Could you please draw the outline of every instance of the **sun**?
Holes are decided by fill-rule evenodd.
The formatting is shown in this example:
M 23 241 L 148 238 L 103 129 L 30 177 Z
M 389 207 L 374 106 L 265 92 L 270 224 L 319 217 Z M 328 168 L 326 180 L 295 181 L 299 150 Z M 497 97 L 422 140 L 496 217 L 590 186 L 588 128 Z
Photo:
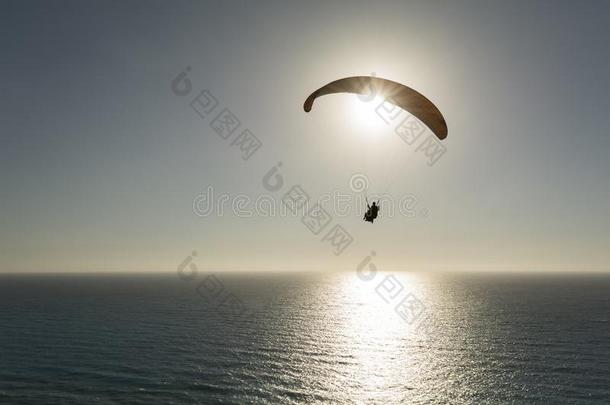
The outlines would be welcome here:
M 354 130 L 362 134 L 363 136 L 375 138 L 387 132 L 389 128 L 389 124 L 382 118 L 382 105 L 384 98 L 380 96 L 376 96 L 371 100 L 359 95 L 351 94 L 346 113 L 348 122 L 353 126 Z

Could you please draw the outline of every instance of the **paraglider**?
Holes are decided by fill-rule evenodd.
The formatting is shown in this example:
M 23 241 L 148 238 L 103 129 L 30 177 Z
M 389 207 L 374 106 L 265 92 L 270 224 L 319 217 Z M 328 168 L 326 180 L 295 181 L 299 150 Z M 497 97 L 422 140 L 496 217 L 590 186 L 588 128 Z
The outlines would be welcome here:
M 418 119 L 434 133 L 438 139 L 442 140 L 447 137 L 448 131 L 446 122 L 440 111 L 432 102 L 419 92 L 402 84 L 389 80 L 372 76 L 355 76 L 335 80 L 321 87 L 310 94 L 305 101 L 303 107 L 305 112 L 310 112 L 316 99 L 325 95 L 340 93 L 352 93 L 360 95 L 369 95 L 373 98 L 377 93 L 388 102 L 397 106 L 409 113 Z M 367 199 L 367 210 L 362 220 L 373 223 L 378 216 L 379 210 L 379 204 L 374 202 L 370 206 Z
M 369 205 L 367 199 L 367 206 L 368 208 L 362 220 L 373 223 L 375 218 L 377 218 L 379 210 L 379 200 L 377 203 L 373 201 L 372 205 Z
M 396 105 L 406 111 L 410 113 L 421 121 L 441 140 L 446 139 L 448 131 L 446 123 L 444 118 L 438 109 L 433 103 L 420 93 L 404 85 L 393 81 L 372 76 L 355 76 L 337 80 L 329 83 L 315 91 L 308 96 L 304 104 L 304 108 L 305 112 L 310 112 L 313 106 L 314 101 L 319 97 L 330 94 L 341 93 L 367 94 L 376 91 L 381 95 L 389 102 Z

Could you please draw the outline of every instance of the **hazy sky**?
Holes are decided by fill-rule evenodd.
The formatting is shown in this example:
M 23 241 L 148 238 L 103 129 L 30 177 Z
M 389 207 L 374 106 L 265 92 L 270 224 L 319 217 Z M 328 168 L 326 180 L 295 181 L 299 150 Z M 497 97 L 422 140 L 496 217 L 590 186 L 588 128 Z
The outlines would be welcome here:
M 1 1 L 0 6 L 0 164 L 0 271 L 172 271 L 194 249 L 200 269 L 352 269 L 374 249 L 378 267 L 390 270 L 610 270 L 610 133 L 608 124 L 610 83 L 610 1 L 473 2 L 469 1 L 375 2 L 164 2 L 64 2 Z M 192 201 L 210 185 L 217 194 L 246 195 L 253 200 L 265 193 L 279 200 L 292 184 L 300 184 L 312 198 L 335 191 L 350 195 L 349 181 L 354 172 L 368 176 L 371 192 L 416 196 L 415 217 L 382 217 L 373 225 L 361 221 L 362 212 L 334 219 L 319 235 L 314 235 L 296 218 L 233 215 L 227 206 L 224 215 L 197 216 Z M 391 126 L 366 127 L 352 95 L 333 95 L 317 101 L 311 114 L 303 113 L 302 102 L 311 91 L 336 78 L 372 73 L 413 87 L 431 99 L 445 115 L 449 129 L 445 155 L 433 166 L 395 135 Z M 245 162 L 238 149 L 212 131 L 210 121 L 225 106 L 240 120 L 264 145 Z M 321 239 L 334 224 L 341 224 L 355 240 L 339 257 Z M 188 104 L 204 88 L 220 102 L 213 115 L 202 120 Z M 271 194 L 261 185 L 264 174 L 280 160 L 285 183 L 283 190 Z M 183 98 L 172 93 L 170 82 L 188 65 L 193 92 Z

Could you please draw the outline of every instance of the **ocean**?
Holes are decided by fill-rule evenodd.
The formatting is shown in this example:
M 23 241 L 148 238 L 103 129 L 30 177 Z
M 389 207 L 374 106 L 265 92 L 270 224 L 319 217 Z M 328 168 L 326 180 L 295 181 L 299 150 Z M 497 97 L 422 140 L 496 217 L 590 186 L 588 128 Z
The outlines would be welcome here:
M 212 404 L 217 403 L 248 404 L 610 404 L 610 276 L 600 275 L 428 275 L 403 272 L 369 274 L 329 272 L 305 274 L 227 273 L 185 274 L 56 274 L 0 275 L 0 404 Z

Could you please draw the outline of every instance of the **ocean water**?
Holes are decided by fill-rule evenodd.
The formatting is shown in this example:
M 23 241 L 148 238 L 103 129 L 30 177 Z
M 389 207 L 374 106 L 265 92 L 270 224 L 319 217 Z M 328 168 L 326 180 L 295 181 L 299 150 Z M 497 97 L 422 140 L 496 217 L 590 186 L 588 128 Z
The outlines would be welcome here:
M 610 276 L 537 276 L 421 275 L 406 273 L 379 273 L 366 277 L 352 273 L 280 275 L 276 274 L 197 274 L 191 279 L 177 274 L 157 275 L 0 275 L 0 404 L 90 404 L 94 403 L 147 404 L 277 403 L 286 404 L 322 403 L 339 404 L 529 404 L 610 404 Z

